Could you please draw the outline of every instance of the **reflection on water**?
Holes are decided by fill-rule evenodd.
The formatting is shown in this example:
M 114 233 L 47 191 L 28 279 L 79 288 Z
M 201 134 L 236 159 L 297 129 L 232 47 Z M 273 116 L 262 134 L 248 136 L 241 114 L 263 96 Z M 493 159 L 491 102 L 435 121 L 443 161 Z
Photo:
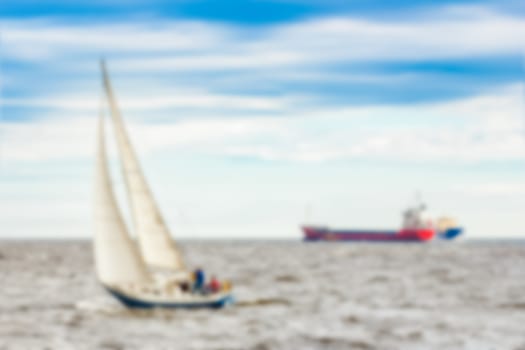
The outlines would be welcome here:
M 90 244 L 85 242 L 2 242 L 0 246 L 0 273 L 2 284 L 0 291 L 0 349 L 258 349 L 525 349 L 525 244 L 435 244 L 423 245 L 311 244 L 284 242 L 255 243 L 193 242 L 184 244 L 190 264 L 205 266 L 208 272 L 234 281 L 236 305 L 222 310 L 127 310 L 107 295 L 94 278 Z

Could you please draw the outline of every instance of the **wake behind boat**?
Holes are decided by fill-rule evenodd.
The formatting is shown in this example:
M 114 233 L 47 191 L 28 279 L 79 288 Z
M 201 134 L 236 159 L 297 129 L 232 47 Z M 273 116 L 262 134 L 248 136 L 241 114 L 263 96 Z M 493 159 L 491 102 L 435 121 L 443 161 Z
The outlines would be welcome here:
M 126 306 L 146 308 L 158 307 L 179 308 L 219 308 L 232 301 L 229 282 L 223 283 L 222 288 L 217 280 L 213 280 L 210 289 L 206 287 L 202 271 L 197 271 L 196 281 L 192 281 L 192 274 L 188 271 L 180 251 L 171 236 L 146 181 L 124 126 L 113 92 L 104 62 L 101 63 L 105 95 L 110 111 L 115 133 L 134 226 L 137 237 L 138 246 L 129 234 L 114 195 L 108 168 L 105 140 L 104 122 L 102 109 L 99 119 L 98 144 L 96 167 L 95 198 L 95 226 L 94 249 L 97 276 L 102 285 L 115 297 Z

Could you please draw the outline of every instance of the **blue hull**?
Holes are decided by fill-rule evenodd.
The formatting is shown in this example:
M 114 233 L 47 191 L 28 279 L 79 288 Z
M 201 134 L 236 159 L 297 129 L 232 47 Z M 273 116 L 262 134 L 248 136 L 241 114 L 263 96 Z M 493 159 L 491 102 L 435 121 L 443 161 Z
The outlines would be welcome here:
M 438 234 L 439 238 L 446 240 L 452 240 L 454 239 L 463 233 L 463 228 L 459 227 L 455 227 L 457 228 L 450 228 L 443 232 L 439 232 Z
M 220 299 L 212 301 L 199 303 L 190 303 L 176 302 L 170 303 L 154 302 L 150 302 L 134 298 L 124 294 L 116 290 L 106 287 L 107 291 L 111 294 L 123 304 L 130 308 L 140 308 L 144 309 L 159 308 L 179 308 L 188 309 L 209 308 L 216 309 L 224 307 L 224 306 L 233 302 L 233 298 L 230 294 Z

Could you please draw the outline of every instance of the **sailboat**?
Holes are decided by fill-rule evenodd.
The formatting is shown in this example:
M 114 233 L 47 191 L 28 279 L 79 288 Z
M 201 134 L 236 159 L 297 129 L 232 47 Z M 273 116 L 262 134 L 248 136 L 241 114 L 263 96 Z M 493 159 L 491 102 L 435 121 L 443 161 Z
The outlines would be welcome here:
M 127 307 L 140 308 L 164 307 L 171 308 L 219 308 L 233 301 L 229 287 L 213 293 L 183 291 L 188 288 L 181 288 L 183 283 L 190 283 L 190 274 L 184 262 L 181 252 L 172 237 L 156 203 L 142 171 L 137 157 L 132 146 L 119 110 L 104 61 L 101 64 L 105 100 L 108 104 L 114 131 L 131 209 L 132 220 L 137 240 L 131 238 L 115 197 L 108 168 L 104 123 L 104 111 L 101 107 L 98 126 L 98 141 L 96 157 L 95 190 L 94 213 L 95 217 L 94 255 L 98 280 L 107 291 Z

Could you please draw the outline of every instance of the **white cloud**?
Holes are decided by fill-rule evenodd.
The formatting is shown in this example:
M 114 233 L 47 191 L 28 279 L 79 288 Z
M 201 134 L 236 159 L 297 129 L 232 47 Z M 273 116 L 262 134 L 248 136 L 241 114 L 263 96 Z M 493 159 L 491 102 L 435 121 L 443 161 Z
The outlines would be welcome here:
M 249 40 L 239 37 L 237 41 L 225 40 L 222 48 L 200 53 L 194 57 L 182 57 L 176 53 L 158 57 L 145 57 L 141 58 L 121 57 L 116 59 L 116 66 L 124 70 L 154 71 L 177 70 L 226 70 L 291 68 L 299 66 L 312 66 L 330 63 L 340 63 L 378 61 L 435 59 L 440 58 L 458 58 L 499 54 L 518 54 L 523 52 L 524 42 L 515 38 L 525 37 L 525 22 L 524 18 L 483 11 L 474 11 L 461 17 L 451 16 L 449 11 L 437 11 L 432 18 L 426 17 L 409 20 L 374 21 L 349 17 L 335 17 L 319 18 L 291 24 L 280 25 L 263 30 L 260 36 Z M 242 32 L 241 27 L 236 30 Z
M 196 92 L 192 93 L 176 91 L 172 93 L 164 91 L 162 93 L 146 95 L 142 94 L 129 95 L 125 98 L 119 99 L 121 105 L 128 110 L 152 110 L 183 107 L 184 108 L 211 108 L 235 110 L 242 110 L 269 111 L 283 109 L 287 102 L 286 99 L 261 96 L 246 96 L 213 94 L 205 92 Z M 7 107 L 41 107 L 63 109 L 67 109 L 71 111 L 83 111 L 92 109 L 99 104 L 100 97 L 93 95 L 80 96 L 78 95 L 61 95 L 59 96 L 53 96 L 34 98 L 5 98 L 2 103 Z
M 391 161 L 427 162 L 468 162 L 517 159 L 525 158 L 525 146 L 522 141 L 521 114 L 521 89 L 512 85 L 499 94 L 482 96 L 451 102 L 402 106 L 329 108 L 305 112 L 288 107 L 286 115 L 278 117 L 231 117 L 223 110 L 214 118 L 199 117 L 183 119 L 176 122 L 149 123 L 146 119 L 126 118 L 131 137 L 142 161 L 146 162 L 154 155 L 162 155 L 160 173 L 148 167 L 145 172 L 151 176 L 152 184 L 157 193 L 168 220 L 176 223 L 177 237 L 264 236 L 269 232 L 276 236 L 296 238 L 304 204 L 314 201 L 318 223 L 349 225 L 373 225 L 378 222 L 396 224 L 399 199 L 416 187 L 415 178 L 427 181 L 424 171 L 414 178 L 407 169 L 400 180 L 392 176 L 381 177 L 356 174 L 356 168 L 331 167 L 329 160 L 383 157 Z M 10 237 L 89 237 L 90 209 L 90 167 L 85 166 L 94 156 L 96 120 L 93 113 L 58 109 L 55 115 L 27 122 L 2 122 L 2 175 L 9 179 L 0 190 L 4 199 L 0 205 L 4 214 L 0 222 Z M 434 179 L 421 188 L 430 198 L 430 204 L 458 218 L 467 228 L 468 236 L 487 236 L 498 232 L 518 236 L 517 225 L 522 219 L 519 203 L 507 201 L 508 197 L 517 198 L 525 191 L 519 182 L 469 180 L 463 175 L 461 179 Z M 226 155 L 241 155 L 254 158 L 302 163 L 299 171 L 288 165 L 285 172 L 267 167 L 248 170 L 227 164 L 228 170 L 217 170 L 211 165 L 183 168 L 185 161 L 179 161 L 175 170 L 169 171 L 170 164 L 177 158 L 165 155 L 186 154 L 191 158 L 204 155 L 219 159 Z M 377 205 L 378 185 L 387 188 L 392 198 L 381 206 Z M 184 225 L 172 208 L 188 209 L 191 224 Z M 77 163 L 83 164 L 75 176 L 68 176 Z M 206 172 L 206 179 L 194 179 L 202 172 Z M 307 174 L 318 169 L 324 169 L 320 174 Z M 269 179 L 264 178 L 273 171 L 277 172 Z M 478 199 L 489 197 L 489 204 Z M 349 210 L 357 217 L 348 218 Z M 174 180 L 181 170 L 186 172 Z M 424 122 L 413 123 L 423 117 Z
M 207 112 L 173 122 L 168 121 L 151 123 L 146 119 L 132 119 L 129 128 L 140 143 L 139 151 L 169 150 L 175 152 L 181 149 L 203 154 L 216 155 L 236 155 L 271 160 L 280 160 L 300 162 L 324 162 L 333 160 L 376 157 L 409 161 L 442 161 L 471 162 L 518 159 L 525 157 L 525 144 L 523 133 L 521 90 L 518 86 L 511 86 L 496 95 L 486 95 L 449 102 L 403 106 L 396 105 L 379 107 L 371 106 L 317 109 L 308 111 L 292 104 L 274 105 L 278 116 L 258 116 L 248 113 L 239 117 L 231 117 L 231 108 L 217 109 L 215 115 L 210 118 Z M 30 122 L 3 123 L 4 158 L 15 160 L 33 160 L 53 158 L 82 157 L 90 155 L 94 136 L 95 110 L 88 110 L 75 113 L 66 104 L 65 109 L 57 110 L 55 117 L 35 120 Z M 135 107 L 146 107 L 147 103 L 138 101 Z
M 178 51 L 197 51 L 221 47 L 234 33 L 225 25 L 209 25 L 203 22 L 191 21 L 178 21 L 174 22 L 160 21 L 154 24 L 136 24 L 128 23 L 104 24 L 73 24 L 57 23 L 51 20 L 30 20 L 9 20 L 3 21 L 3 44 L 7 55 L 16 58 L 30 60 L 54 59 L 81 53 L 91 53 L 102 55 L 109 53 L 121 54 L 125 53 L 154 52 L 158 53 Z
M 381 61 L 404 58 L 418 59 L 422 58 L 461 57 L 494 53 L 511 52 L 520 53 L 523 49 L 523 41 L 517 40 L 516 33 L 525 34 L 525 22 L 522 17 L 500 14 L 476 7 L 470 7 L 459 10 L 455 8 L 444 8 L 425 16 L 414 16 L 410 19 L 378 21 L 346 17 L 315 19 L 275 28 L 272 34 L 264 41 L 251 44 L 260 49 L 289 49 L 298 52 L 308 53 L 308 59 L 315 60 L 352 59 L 356 60 L 377 59 Z
M 303 162 L 323 162 L 333 160 L 360 158 L 379 158 L 402 161 L 432 162 L 436 161 L 453 162 L 471 162 L 513 160 L 525 158 L 525 139 L 523 131 L 522 102 L 521 89 L 518 85 L 503 90 L 502 95 L 484 95 L 457 101 L 406 106 L 364 107 L 320 110 L 304 114 L 304 118 L 294 117 L 283 119 L 280 123 L 283 137 L 273 144 L 224 145 L 224 152 L 233 155 L 251 156 L 269 160 L 283 160 Z M 316 125 L 323 125 L 324 131 L 317 130 Z M 414 125 L 416 119 L 425 122 Z M 348 124 L 351 119 L 357 122 Z
M 2 123 L 2 157 L 4 161 L 30 161 L 35 162 L 58 159 L 76 158 L 90 156 L 94 153 L 95 137 L 95 118 L 81 117 L 77 116 L 73 117 L 68 117 L 48 119 L 34 121 L 30 123 L 24 122 L 15 122 L 17 123 L 6 122 Z
M 477 184 L 464 184 L 455 186 L 455 190 L 460 193 L 474 196 L 479 197 L 515 197 L 522 198 L 525 194 L 525 183 L 492 182 L 487 183 Z
M 39 162 L 56 159 L 74 159 L 92 157 L 96 138 L 95 126 L 96 120 L 94 116 L 77 116 L 72 118 L 63 117 L 39 120 L 28 123 L 3 123 L 3 159 L 7 161 L 20 161 Z M 163 123 L 145 124 L 128 123 L 129 131 L 136 137 L 137 151 L 142 154 L 158 150 L 172 149 L 172 150 L 192 148 L 194 152 L 215 153 L 217 146 L 231 140 L 250 142 L 250 137 L 280 131 L 273 122 L 263 118 L 244 119 L 240 118 L 229 118 L 224 120 L 204 119 L 167 124 Z
M 207 155 L 212 157 L 241 156 L 290 163 L 287 172 L 297 163 L 311 170 L 328 169 L 313 185 L 306 180 L 294 189 L 295 181 L 305 173 L 278 173 L 295 179 L 276 187 L 263 187 L 265 176 L 258 173 L 240 174 L 227 185 L 214 184 L 202 189 L 202 183 L 189 179 L 170 192 L 170 185 L 160 197 L 199 203 L 192 211 L 201 231 L 227 232 L 232 228 L 243 234 L 278 232 L 297 237 L 296 225 L 302 205 L 313 198 L 324 211 L 327 222 L 348 223 L 348 206 L 354 205 L 351 211 L 373 223 L 391 217 L 392 207 L 377 209 L 373 185 L 367 184 L 368 177 L 345 178 L 355 171 L 330 168 L 330 161 L 361 159 L 386 159 L 390 162 L 461 163 L 524 159 L 523 122 L 523 94 L 518 86 L 498 87 L 497 92 L 455 101 L 406 105 L 362 106 L 329 106 L 303 96 L 276 97 L 227 93 L 223 86 L 212 86 L 215 70 L 230 77 L 230 91 L 263 82 L 268 77 L 278 82 L 302 79 L 370 81 L 393 84 L 413 77 L 399 75 L 395 77 L 362 73 L 339 74 L 336 70 L 322 71 L 335 63 L 372 62 L 489 56 L 524 52 L 525 20 L 517 15 L 500 13 L 477 7 L 460 8 L 454 7 L 427 13 L 415 13 L 409 18 L 380 20 L 341 16 L 309 19 L 294 23 L 250 28 L 211 22 L 168 21 L 104 24 L 99 22 L 67 23 L 50 20 L 2 20 L 2 58 L 8 62 L 25 61 L 23 68 L 8 65 L 8 83 L 25 92 L 34 86 L 45 87 L 45 95 L 10 98 L 1 102 L 12 107 L 32 107 L 28 120 L 1 122 L 1 173 L 15 178 L 1 189 L 4 195 L 12 185 L 12 196 L 2 204 L 2 222 L 12 235 L 41 233 L 70 236 L 72 227 L 86 227 L 89 198 L 87 175 L 68 187 L 53 176 L 57 163 L 68 170 L 75 161 L 84 164 L 93 157 L 95 142 L 95 117 L 99 98 L 89 94 L 75 94 L 71 91 L 94 91 L 98 87 L 83 85 L 96 69 L 95 61 L 101 55 L 108 55 L 111 72 L 116 74 L 117 94 L 134 143 L 143 161 L 153 154 Z M 501 228 L 501 221 L 506 221 L 509 233 L 521 219 L 520 207 L 502 199 L 485 211 L 477 196 L 507 197 L 523 193 L 522 185 L 502 181 L 454 187 L 457 195 L 452 204 L 448 193 L 442 192 L 440 208 L 464 205 L 458 214 L 476 234 L 490 234 Z M 156 78 L 147 83 L 142 80 L 144 73 L 170 71 L 204 74 L 190 87 L 175 79 L 168 84 L 177 84 L 177 90 L 158 84 Z M 389 176 L 387 180 L 393 203 L 411 188 L 400 188 L 401 184 Z M 404 187 L 414 186 L 407 169 L 402 175 Z M 492 217 L 492 227 L 479 218 L 481 212 Z M 217 181 L 227 181 L 243 167 L 239 167 Z M 54 207 L 56 192 L 68 200 Z M 209 182 L 215 181 L 215 169 L 205 169 L 211 172 Z M 243 181 L 251 175 L 253 182 L 242 187 Z M 360 201 L 350 201 L 360 191 Z M 192 177 L 202 170 L 191 168 Z M 121 79 L 137 79 L 129 85 Z M 439 181 L 434 180 L 428 186 L 442 185 Z M 35 71 L 47 73 L 36 78 Z M 61 75 L 54 82 L 52 73 Z M 82 192 L 72 193 L 74 186 Z
M 381 60 L 453 58 L 497 54 L 523 52 L 524 41 L 519 39 L 525 36 L 525 21 L 522 17 L 494 12 L 482 7 L 443 7 L 430 13 L 415 14 L 410 18 L 382 20 L 357 18 L 349 16 L 315 18 L 293 23 L 254 28 L 214 23 L 179 20 L 175 21 L 159 20 L 155 23 L 81 24 L 67 24 L 33 20 L 5 21 L 3 25 L 3 42 L 5 54 L 20 59 L 37 61 L 74 57 L 77 62 L 83 59 L 93 60 L 85 54 L 97 55 L 106 54 L 111 55 L 117 69 L 138 71 L 195 70 L 232 70 L 261 68 L 292 67 L 299 65 L 314 65 L 329 62 L 339 62 Z

